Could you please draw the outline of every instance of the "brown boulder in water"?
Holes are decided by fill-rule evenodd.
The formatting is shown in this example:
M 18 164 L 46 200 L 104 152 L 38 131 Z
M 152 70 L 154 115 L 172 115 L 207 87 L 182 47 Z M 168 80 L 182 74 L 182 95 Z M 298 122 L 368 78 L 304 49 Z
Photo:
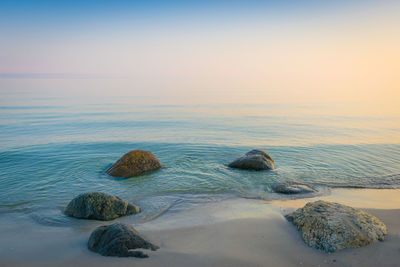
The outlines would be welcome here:
M 265 151 L 261 149 L 255 149 L 248 152 L 244 155 L 243 156 L 238 158 L 232 162 L 228 165 L 229 167 L 234 168 L 252 170 L 258 170 L 256 171 L 263 170 L 273 169 L 275 168 L 274 161 L 270 155 Z
M 160 169 L 162 166 L 161 162 L 158 159 L 154 154 L 148 151 L 140 150 L 132 150 L 124 155 L 116 162 L 109 168 L 106 171 L 108 174 L 114 177 L 131 177 L 154 171 Z

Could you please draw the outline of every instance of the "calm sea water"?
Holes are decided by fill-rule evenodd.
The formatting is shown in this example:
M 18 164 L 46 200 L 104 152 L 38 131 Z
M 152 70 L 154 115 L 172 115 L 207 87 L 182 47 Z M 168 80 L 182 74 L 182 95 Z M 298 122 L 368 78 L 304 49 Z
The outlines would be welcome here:
M 281 197 L 271 192 L 271 184 L 278 180 L 291 180 L 316 186 L 324 194 L 332 187 L 400 188 L 400 121 L 399 117 L 355 116 L 339 114 L 337 107 L 284 104 L 252 105 L 146 105 L 128 98 L 100 99 L 90 103 L 77 99 L 40 98 L 22 101 L 7 101 L 3 98 L 0 109 L 0 213 L 19 213 L 27 215 L 40 223 L 54 225 L 66 223 L 68 219 L 62 213 L 63 208 L 77 194 L 89 191 L 100 191 L 116 194 L 141 206 L 143 211 L 138 220 L 150 220 L 166 210 L 172 211 L 219 200 L 230 196 L 267 199 Z M 138 177 L 125 179 L 115 179 L 105 174 L 104 170 L 125 153 L 133 149 L 151 150 L 162 162 L 165 167 L 156 172 Z M 260 172 L 229 169 L 226 164 L 253 148 L 267 149 L 276 162 L 277 170 Z

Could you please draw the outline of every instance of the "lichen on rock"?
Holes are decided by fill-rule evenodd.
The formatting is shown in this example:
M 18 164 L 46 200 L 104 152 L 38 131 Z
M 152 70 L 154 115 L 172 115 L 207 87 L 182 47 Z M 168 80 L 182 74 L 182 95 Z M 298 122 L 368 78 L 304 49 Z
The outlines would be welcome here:
M 322 201 L 308 202 L 304 207 L 297 210 L 292 213 L 285 216 L 288 220 L 294 224 L 301 233 L 304 241 L 308 245 L 322 250 L 328 252 L 334 252 L 346 248 L 356 248 L 364 246 L 376 241 L 383 241 L 384 237 L 387 233 L 387 229 L 384 223 L 374 216 L 360 209 L 354 208 L 337 203 Z

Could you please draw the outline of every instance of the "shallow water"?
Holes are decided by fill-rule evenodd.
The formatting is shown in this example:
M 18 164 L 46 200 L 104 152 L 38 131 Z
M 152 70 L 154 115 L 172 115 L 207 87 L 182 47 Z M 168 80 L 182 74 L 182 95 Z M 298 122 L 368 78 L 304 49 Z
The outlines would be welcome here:
M 290 180 L 313 185 L 324 194 L 332 187 L 400 188 L 400 121 L 399 117 L 355 116 L 344 115 L 326 106 L 277 104 L 263 105 L 155 105 L 133 104 L 127 98 L 100 99 L 93 104 L 80 101 L 46 98 L 16 101 L 6 101 L 2 99 L 0 110 L 0 213 L 16 212 L 25 214 L 41 224 L 62 225 L 70 220 L 62 214 L 62 209 L 77 194 L 89 191 L 102 191 L 118 195 L 141 206 L 144 212 L 136 218 L 143 223 L 165 212 L 172 212 L 232 197 L 271 199 L 279 196 L 271 192 L 271 186 L 275 181 Z M 133 178 L 115 179 L 105 174 L 104 170 L 125 153 L 133 149 L 151 150 L 162 162 L 164 167 L 157 172 Z M 226 164 L 251 149 L 260 147 L 266 149 L 275 160 L 277 170 L 260 172 L 229 169 Z

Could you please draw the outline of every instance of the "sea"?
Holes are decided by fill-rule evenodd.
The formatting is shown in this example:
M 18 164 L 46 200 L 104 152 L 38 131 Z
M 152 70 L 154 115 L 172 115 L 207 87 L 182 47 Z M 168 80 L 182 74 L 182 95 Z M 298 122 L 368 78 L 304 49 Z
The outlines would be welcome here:
M 84 99 L 79 97 L 38 96 L 14 93 L 2 93 L 0 104 L 0 217 L 11 213 L 21 220 L 29 220 L 40 225 L 64 227 L 80 221 L 63 215 L 64 209 L 71 199 L 82 193 L 93 191 L 100 191 L 115 195 L 140 206 L 143 211 L 134 217 L 137 224 L 149 222 L 165 214 L 172 216 L 176 213 L 232 198 L 261 200 L 288 199 L 307 196 L 286 196 L 274 193 L 271 187 L 275 182 L 291 181 L 309 185 L 317 189 L 319 194 L 329 194 L 332 188 L 400 188 L 400 116 L 387 116 L 371 113 L 367 115 L 349 112 L 343 104 L 309 103 L 278 103 L 254 104 L 238 103 L 204 104 L 163 104 L 161 100 L 155 103 L 135 97 L 92 97 Z M 112 178 L 104 171 L 123 155 L 134 149 L 148 150 L 154 153 L 163 164 L 163 168 L 155 172 L 131 178 Z M 230 162 L 254 148 L 265 149 L 275 161 L 276 169 L 268 171 L 253 171 L 228 168 Z

